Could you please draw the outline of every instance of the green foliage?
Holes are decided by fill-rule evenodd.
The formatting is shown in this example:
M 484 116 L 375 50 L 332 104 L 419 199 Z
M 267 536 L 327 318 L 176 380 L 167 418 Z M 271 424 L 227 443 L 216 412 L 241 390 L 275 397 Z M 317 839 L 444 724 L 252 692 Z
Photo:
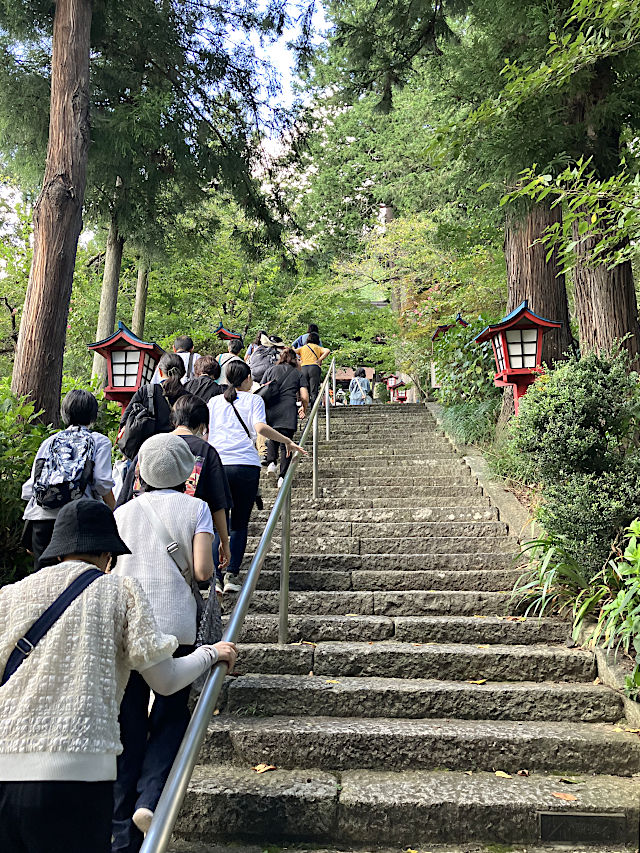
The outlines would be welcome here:
M 440 335 L 434 343 L 434 356 L 436 363 L 436 375 L 441 386 L 436 392 L 436 396 L 445 407 L 461 403 L 493 401 L 501 399 L 501 390 L 494 385 L 495 361 L 490 343 L 478 344 L 473 340 L 489 322 L 486 318 L 481 317 L 464 327 L 456 324 L 445 333 Z
M 501 401 L 499 396 L 494 396 L 485 400 L 455 403 L 443 407 L 442 414 L 443 425 L 447 433 L 460 443 L 467 444 L 489 445 L 493 441 L 497 419 L 499 414 Z
M 8 379 L 2 379 L 0 385 L 0 585 L 16 580 L 28 573 L 32 560 L 21 545 L 22 520 L 25 504 L 21 497 L 21 485 L 28 479 L 35 454 L 42 441 L 51 434 L 51 430 L 40 423 L 33 405 L 24 398 L 16 398 L 10 392 Z

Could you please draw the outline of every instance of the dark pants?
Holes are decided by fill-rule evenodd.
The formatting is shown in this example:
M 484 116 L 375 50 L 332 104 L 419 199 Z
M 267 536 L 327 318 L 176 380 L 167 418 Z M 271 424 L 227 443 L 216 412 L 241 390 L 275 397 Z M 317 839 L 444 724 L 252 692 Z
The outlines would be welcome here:
M 39 568 L 38 562 L 41 555 L 50 543 L 52 537 L 55 520 L 36 520 L 26 522 L 22 539 L 23 544 L 26 548 L 34 557 L 34 570 Z
M 227 477 L 231 493 L 233 504 L 228 520 L 231 560 L 226 571 L 234 575 L 238 575 L 245 552 L 248 532 L 248 525 L 259 486 L 260 470 L 259 466 L 243 465 L 225 465 L 224 470 Z M 216 533 L 214 540 L 214 561 L 217 577 L 221 580 L 222 574 L 218 568 L 218 552 L 219 538 Z
M 29 781 L 25 782 L 0 782 L 0 852 L 5 853 L 109 853 L 113 804 L 113 781 L 92 782 L 72 781 Z
M 320 385 L 321 369 L 319 365 L 303 365 L 301 370 L 307 381 L 309 392 L 309 408 L 312 408 L 317 397 Z
M 123 752 L 118 758 L 117 779 L 114 785 L 113 834 L 112 851 L 126 851 L 132 853 L 139 850 L 144 837 L 131 820 L 136 809 L 144 807 L 154 811 L 189 722 L 190 715 L 188 707 L 189 687 L 169 696 L 155 694 L 152 709 L 149 714 L 150 688 L 138 672 L 132 670 L 121 705 L 119 721 Z M 179 646 L 173 657 L 183 656 L 193 651 L 193 646 Z
M 286 445 L 272 440 L 268 440 L 267 445 L 267 463 L 275 463 L 278 458 L 278 451 L 280 454 L 280 476 L 284 477 L 291 461 L 291 455 L 287 456 Z M 278 427 L 278 431 L 282 433 L 285 437 L 293 438 L 296 429 L 290 429 Z

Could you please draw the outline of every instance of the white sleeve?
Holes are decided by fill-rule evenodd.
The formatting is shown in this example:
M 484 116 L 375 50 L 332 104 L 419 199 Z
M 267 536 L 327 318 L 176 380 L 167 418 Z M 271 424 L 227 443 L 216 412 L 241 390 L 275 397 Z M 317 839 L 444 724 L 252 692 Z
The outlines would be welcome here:
M 111 491 L 115 484 L 112 476 L 111 443 L 107 437 L 99 433 L 93 433 L 95 444 L 95 449 L 93 479 L 93 488 L 98 495 L 102 496 L 107 494 Z
M 141 674 L 145 681 L 154 692 L 164 695 L 170 695 L 182 689 L 192 683 L 215 663 L 209 650 L 201 647 L 190 654 L 179 658 L 167 658 L 143 670 Z
M 196 524 L 195 534 L 205 532 L 214 535 L 213 521 L 210 509 L 207 503 L 201 500 Z
M 251 401 L 252 405 L 251 413 L 252 419 L 252 427 L 257 423 L 266 423 L 266 413 L 264 400 L 258 395 L 254 395 Z

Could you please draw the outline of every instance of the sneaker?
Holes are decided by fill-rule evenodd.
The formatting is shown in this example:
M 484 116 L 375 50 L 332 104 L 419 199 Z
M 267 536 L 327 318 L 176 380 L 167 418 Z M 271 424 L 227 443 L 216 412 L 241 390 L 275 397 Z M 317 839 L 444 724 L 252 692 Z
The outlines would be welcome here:
M 242 582 L 239 577 L 239 575 L 235 575 L 230 573 L 226 573 L 224 580 L 224 593 L 235 592 L 241 591 L 242 587 Z
M 270 475 L 276 475 L 277 471 L 277 467 L 275 462 L 270 462 L 267 468 L 267 474 Z
M 154 813 L 150 809 L 142 807 L 137 809 L 134 813 L 132 820 L 136 826 L 145 836 L 149 830 Z
M 222 595 L 223 593 L 223 580 L 217 577 L 216 576 L 215 585 L 215 591 L 217 595 Z
M 277 484 L 277 488 L 280 489 L 282 486 L 284 482 L 284 478 L 283 477 L 279 477 Z

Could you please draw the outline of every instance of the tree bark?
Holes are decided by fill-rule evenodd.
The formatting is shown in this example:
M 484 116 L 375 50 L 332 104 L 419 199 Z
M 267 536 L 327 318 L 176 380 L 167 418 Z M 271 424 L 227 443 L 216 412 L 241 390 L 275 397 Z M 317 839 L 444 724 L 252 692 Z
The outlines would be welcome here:
M 638 356 L 640 349 L 640 329 L 638 321 L 638 308 L 631 262 L 625 262 L 611 269 L 601 264 L 591 265 L 591 252 L 597 238 L 591 230 L 580 237 L 578 231 L 579 221 L 573 223 L 573 238 L 576 243 L 575 250 L 576 264 L 573 270 L 576 312 L 578 320 L 581 352 L 585 354 L 590 351 L 610 351 L 616 342 L 629 335 L 624 344 L 631 357 L 634 367 L 638 368 Z
M 527 298 L 530 309 L 535 313 L 547 319 L 562 322 L 562 328 L 544 334 L 542 356 L 543 363 L 551 364 L 564 358 L 566 352 L 572 350 L 572 340 L 569 321 L 568 303 L 564 275 L 559 270 L 557 253 L 555 249 L 547 263 L 546 258 L 547 249 L 543 244 L 534 242 L 544 235 L 546 228 L 561 220 L 560 206 L 552 209 L 549 204 L 543 202 L 534 206 L 521 218 L 508 220 L 506 224 L 504 246 L 507 272 L 508 292 L 507 313 L 511 312 Z
M 78 240 L 82 226 L 82 210 L 85 192 L 89 137 L 89 62 L 92 9 L 91 0 L 57 0 L 53 28 L 49 138 L 43 185 L 33 213 L 34 235 L 34 252 L 20 329 L 11 387 L 15 394 L 29 396 L 43 413 L 42 421 L 58 424 L 63 361 L 69 307 Z
M 134 307 L 132 319 L 132 330 L 137 337 L 143 339 L 145 323 L 148 288 L 149 262 L 143 257 L 140 257 L 138 265 L 136 290 Z
M 97 341 L 102 340 L 110 335 L 114 330 L 116 314 L 120 273 L 125 239 L 119 233 L 115 216 L 112 216 L 107 239 L 104 268 L 96 336 Z M 107 382 L 107 368 L 105 359 L 99 354 L 95 352 L 93 362 L 92 377 L 99 377 L 103 385 Z

